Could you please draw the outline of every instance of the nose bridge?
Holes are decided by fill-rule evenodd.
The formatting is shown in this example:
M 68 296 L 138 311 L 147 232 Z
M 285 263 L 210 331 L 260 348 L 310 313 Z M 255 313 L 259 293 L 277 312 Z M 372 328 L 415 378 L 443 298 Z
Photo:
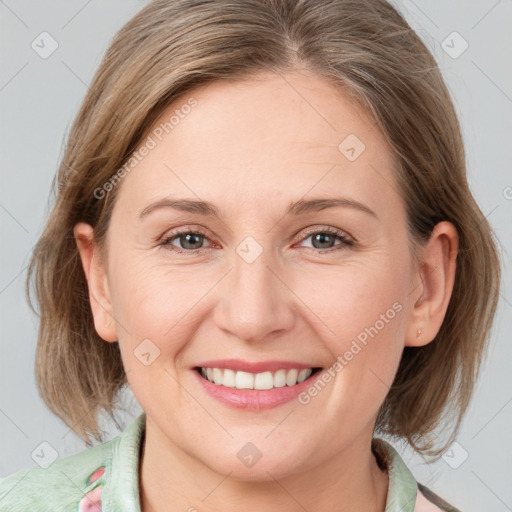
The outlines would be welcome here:
M 223 291 L 224 295 L 217 317 L 217 321 L 220 327 L 227 330 L 240 339 L 257 341 L 262 340 L 269 334 L 275 331 L 290 329 L 293 321 L 293 312 L 290 300 L 291 293 L 279 278 L 279 263 L 271 249 L 264 249 L 263 245 L 252 236 L 248 236 L 236 247 L 233 256 L 233 268 Z

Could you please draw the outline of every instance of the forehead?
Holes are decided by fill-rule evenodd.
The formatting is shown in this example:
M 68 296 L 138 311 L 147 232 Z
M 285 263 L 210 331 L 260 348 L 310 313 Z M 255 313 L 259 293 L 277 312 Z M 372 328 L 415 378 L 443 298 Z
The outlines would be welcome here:
M 394 158 L 382 135 L 371 119 L 337 88 L 323 78 L 305 72 L 282 75 L 270 72 L 265 72 L 242 81 L 219 81 L 199 87 L 182 96 L 166 108 L 147 133 L 141 145 L 151 147 L 123 180 L 119 202 L 140 206 L 144 201 L 160 199 L 168 194 L 184 197 L 193 197 L 217 204 L 222 208 L 237 203 L 256 208 L 267 208 L 274 199 L 293 200 L 309 196 L 336 196 L 345 193 L 371 203 L 378 209 L 398 200 L 393 170 Z

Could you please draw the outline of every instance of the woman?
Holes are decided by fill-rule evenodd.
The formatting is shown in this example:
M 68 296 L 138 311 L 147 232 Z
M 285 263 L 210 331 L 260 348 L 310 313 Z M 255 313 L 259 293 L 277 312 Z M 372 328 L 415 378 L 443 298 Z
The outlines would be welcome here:
M 90 445 L 90 436 L 101 442 L 96 413 L 104 409 L 114 418 L 117 393 L 128 383 L 144 412 L 116 439 L 42 467 L 18 472 L 0 483 L 1 510 L 201 511 L 260 510 L 430 511 L 457 510 L 415 479 L 393 447 L 376 434 L 406 439 L 418 452 L 437 457 L 452 443 L 467 407 L 496 308 L 500 271 L 492 230 L 469 192 L 459 125 L 449 95 L 433 57 L 397 11 L 383 0 L 212 0 L 208 2 L 153 0 L 123 27 L 108 50 L 72 128 L 58 176 L 57 200 L 34 254 L 28 276 L 33 278 L 42 315 L 35 368 L 39 387 L 47 405 Z

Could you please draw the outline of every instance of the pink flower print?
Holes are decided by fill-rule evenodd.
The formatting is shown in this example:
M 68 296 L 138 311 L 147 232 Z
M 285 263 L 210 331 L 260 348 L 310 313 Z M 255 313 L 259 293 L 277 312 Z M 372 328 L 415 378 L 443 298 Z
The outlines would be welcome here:
M 80 502 L 78 512 L 102 512 L 101 503 L 101 498 L 102 486 L 100 485 L 85 495 Z
M 103 466 L 99 468 L 90 476 L 90 477 L 88 481 L 89 484 L 95 481 L 100 478 L 104 474 L 105 470 L 105 467 Z
M 85 494 L 81 500 L 78 507 L 78 512 L 102 512 L 101 505 L 101 494 L 103 487 L 101 484 L 92 490 Z M 105 471 L 105 467 L 103 466 L 95 471 L 88 479 L 87 484 L 91 484 L 102 477 Z

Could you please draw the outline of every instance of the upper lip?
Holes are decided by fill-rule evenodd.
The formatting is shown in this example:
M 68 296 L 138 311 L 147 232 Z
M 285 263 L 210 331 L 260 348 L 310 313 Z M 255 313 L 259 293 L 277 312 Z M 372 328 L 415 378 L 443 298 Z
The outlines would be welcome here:
M 253 362 L 236 359 L 224 359 L 220 360 L 215 360 L 205 361 L 197 364 L 195 367 L 227 369 L 231 369 L 237 371 L 243 371 L 251 373 L 259 373 L 267 371 L 276 371 L 280 369 L 296 369 L 319 368 L 319 366 L 316 366 L 309 363 L 307 364 L 291 361 L 267 361 Z

